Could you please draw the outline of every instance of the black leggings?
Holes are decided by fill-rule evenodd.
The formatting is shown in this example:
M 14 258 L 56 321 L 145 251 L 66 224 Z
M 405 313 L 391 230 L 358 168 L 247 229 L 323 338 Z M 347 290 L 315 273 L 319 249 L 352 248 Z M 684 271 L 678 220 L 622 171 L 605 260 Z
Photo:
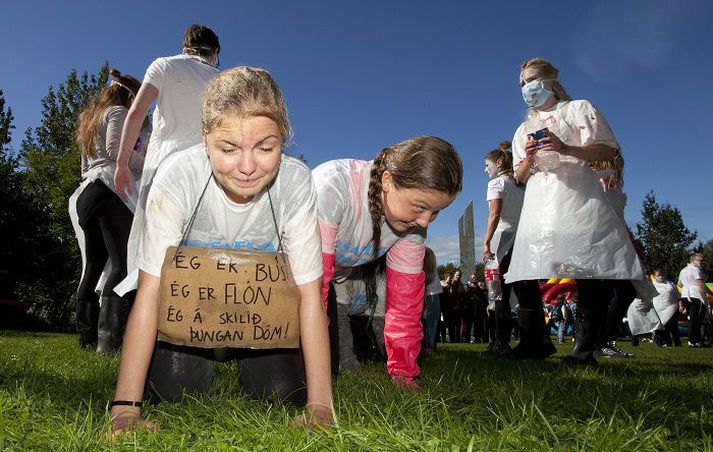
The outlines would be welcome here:
M 264 350 L 242 349 L 223 349 L 219 350 L 181 346 L 158 341 L 155 348 L 148 373 L 144 397 L 151 403 L 162 401 L 178 401 L 184 392 L 198 394 L 206 392 L 212 384 L 215 377 L 215 361 L 237 360 L 239 372 L 238 378 L 244 393 L 254 400 L 277 401 L 284 401 L 300 406 L 305 406 L 307 399 L 306 379 L 302 354 L 300 349 L 278 349 Z M 217 359 L 220 353 L 225 354 Z
M 127 260 L 127 244 L 133 218 L 132 214 L 117 195 L 98 180 L 88 186 L 77 199 L 77 210 L 79 223 L 84 232 L 85 238 L 86 262 L 82 279 L 77 292 L 77 327 L 82 343 L 89 345 L 97 341 L 97 327 L 99 312 L 98 296 L 95 289 L 108 259 L 111 263 L 111 270 L 101 296 L 114 296 L 113 289 L 126 276 Z
M 112 268 L 105 285 L 103 295 L 111 295 L 115 286 L 126 277 L 127 259 L 127 245 L 133 217 L 131 212 L 116 194 L 109 191 L 99 194 L 92 188 L 96 185 L 91 185 L 77 198 L 77 206 L 79 217 L 79 222 L 85 234 L 86 252 L 86 265 L 84 275 L 80 284 L 78 296 L 82 299 L 93 293 L 108 259 L 111 263 Z

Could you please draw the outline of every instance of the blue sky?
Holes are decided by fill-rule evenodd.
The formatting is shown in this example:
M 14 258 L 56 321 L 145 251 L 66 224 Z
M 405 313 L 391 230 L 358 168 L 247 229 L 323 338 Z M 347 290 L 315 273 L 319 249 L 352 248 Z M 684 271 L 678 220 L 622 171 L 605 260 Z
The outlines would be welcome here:
M 71 68 L 96 72 L 104 61 L 140 79 L 153 58 L 179 53 L 183 30 L 191 23 L 202 23 L 213 28 L 222 40 L 221 66 L 252 65 L 270 69 L 285 93 L 295 131 L 294 154 L 304 153 L 312 166 L 338 157 L 369 159 L 387 145 L 415 135 L 434 134 L 452 142 L 460 152 L 466 169 L 463 192 L 429 229 L 429 241 L 442 262 L 458 260 L 457 221 L 469 201 L 474 200 L 476 235 L 483 233 L 487 211 L 482 155 L 513 135 L 525 112 L 517 81 L 520 62 L 537 55 L 547 58 L 560 69 L 560 80 L 574 98 L 589 99 L 606 115 L 621 145 L 626 161 L 627 220 L 632 227 L 639 219 L 642 197 L 653 188 L 659 201 L 678 206 L 688 227 L 697 231 L 701 240 L 713 240 L 713 201 L 711 197 L 713 102 L 713 4 L 710 0 L 569 2 L 383 1 L 330 1 L 88 2 L 40 2 L 4 2 L 0 35 L 5 47 L 0 73 L 0 86 L 15 117 L 15 148 L 19 146 L 25 128 L 38 125 L 41 99 L 49 87 L 63 81 Z

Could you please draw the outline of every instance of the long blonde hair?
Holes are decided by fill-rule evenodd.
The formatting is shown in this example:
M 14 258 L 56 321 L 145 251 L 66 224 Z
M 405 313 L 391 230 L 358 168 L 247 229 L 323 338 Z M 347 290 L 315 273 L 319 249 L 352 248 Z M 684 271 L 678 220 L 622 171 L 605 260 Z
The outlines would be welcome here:
M 106 109 L 111 106 L 123 106 L 129 108 L 133 99 L 139 90 L 141 83 L 136 79 L 129 75 L 122 75 L 117 69 L 110 69 L 109 74 L 114 80 L 107 86 L 103 88 L 99 94 L 94 96 L 89 102 L 86 108 L 79 114 L 75 134 L 75 140 L 80 153 L 84 156 L 89 157 L 94 154 L 96 144 L 99 133 L 99 124 L 103 114 Z

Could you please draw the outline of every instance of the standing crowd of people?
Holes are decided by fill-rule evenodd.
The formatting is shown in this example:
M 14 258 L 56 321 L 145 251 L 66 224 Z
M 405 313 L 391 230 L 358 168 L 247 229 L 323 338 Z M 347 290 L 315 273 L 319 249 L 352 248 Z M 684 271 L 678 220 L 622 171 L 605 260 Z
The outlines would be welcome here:
M 419 136 L 383 147 L 370 161 L 346 158 L 323 163 L 312 170 L 283 151 L 293 136 L 285 100 L 275 79 L 264 69 L 242 66 L 219 72 L 220 39 L 208 26 L 192 25 L 185 31 L 180 54 L 154 60 L 141 81 L 112 69 L 110 82 L 81 114 L 76 136 L 82 155 L 82 183 L 70 201 L 70 211 L 83 255 L 83 272 L 77 296 L 77 325 L 81 346 L 121 355 L 115 395 L 110 405 L 113 433 L 156 426 L 142 418 L 142 402 L 179 401 L 184 393 L 201 394 L 213 384 L 216 361 L 237 360 L 241 388 L 254 399 L 287 401 L 305 408 L 293 425 L 333 424 L 332 379 L 365 361 L 383 360 L 393 384 L 418 393 L 419 357 L 435 351 L 437 337 L 454 342 L 488 341 L 494 353 L 521 359 L 543 359 L 556 351 L 547 332 L 539 281 L 554 278 L 574 278 L 578 300 L 576 314 L 563 323 L 574 326 L 576 341 L 568 362 L 592 364 L 600 343 L 614 347 L 609 320 L 624 312 L 635 294 L 653 303 L 654 285 L 645 286 L 642 267 L 622 218 L 622 152 L 603 115 L 590 102 L 571 99 L 558 80 L 558 71 L 548 62 L 536 57 L 521 67 L 520 82 L 528 113 L 512 139 L 485 155 L 489 212 L 482 257 L 505 278 L 495 291 L 472 276 L 465 284 L 459 271 L 439 277 L 434 253 L 425 246 L 428 227 L 462 190 L 463 166 L 457 150 L 441 137 Z M 173 245 L 281 254 L 286 257 L 299 292 L 300 343 L 298 349 L 214 349 L 172 344 L 158 339 L 158 313 L 164 258 Z M 702 283 L 699 258 L 680 275 L 688 316 L 698 325 L 707 288 Z M 519 300 L 515 318 L 511 307 L 513 295 Z M 146 113 L 155 102 L 151 125 Z M 520 340 L 511 348 L 513 330 Z

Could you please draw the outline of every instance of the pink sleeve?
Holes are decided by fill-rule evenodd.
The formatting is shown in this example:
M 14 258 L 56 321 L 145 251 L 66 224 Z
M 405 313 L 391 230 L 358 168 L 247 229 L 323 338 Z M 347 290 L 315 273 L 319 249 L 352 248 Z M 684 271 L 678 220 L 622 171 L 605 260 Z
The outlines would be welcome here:
M 386 306 L 384 332 L 385 346 L 387 354 L 387 371 L 392 378 L 400 377 L 410 382 L 419 375 L 420 371 L 417 361 L 420 352 L 423 335 L 421 319 L 424 304 L 425 282 L 425 273 L 422 271 L 416 274 L 407 274 L 399 272 L 391 268 L 387 268 L 386 281 Z
M 327 311 L 327 301 L 329 286 L 332 280 L 335 271 L 334 267 L 335 263 L 335 249 L 338 226 L 330 224 L 318 218 L 318 222 L 322 241 L 322 257 L 323 265 L 322 288 L 322 302 L 326 313 Z
M 387 253 L 387 267 L 402 273 L 411 274 L 416 274 L 422 271 L 425 254 L 425 238 L 420 236 L 408 236 L 399 240 L 391 247 Z

